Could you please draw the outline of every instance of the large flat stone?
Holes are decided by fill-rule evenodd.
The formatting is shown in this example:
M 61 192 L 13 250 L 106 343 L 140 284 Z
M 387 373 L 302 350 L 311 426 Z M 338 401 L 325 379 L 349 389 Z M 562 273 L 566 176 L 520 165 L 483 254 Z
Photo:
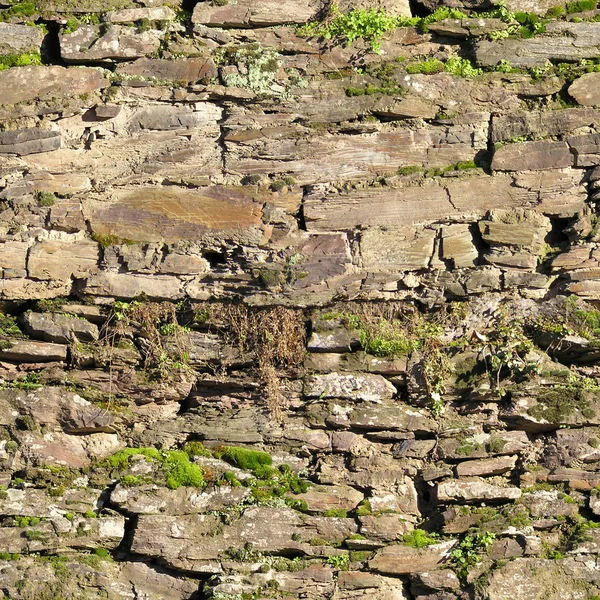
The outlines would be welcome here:
M 88 63 L 96 61 L 107 61 L 130 60 L 158 51 L 164 32 L 153 30 L 138 32 L 136 28 L 117 25 L 111 25 L 105 30 L 93 25 L 86 25 L 80 27 L 72 33 L 60 35 L 59 37 L 62 59 L 68 63 Z
M 242 239 L 252 234 L 252 230 L 261 224 L 262 204 L 256 201 L 251 192 L 243 189 L 235 190 L 220 186 L 213 186 L 199 189 L 189 189 L 173 187 L 148 187 L 120 191 L 114 194 L 118 202 L 108 204 L 104 203 L 90 204 L 87 211 L 92 229 L 98 235 L 114 235 L 124 239 L 149 242 L 156 241 L 175 242 L 181 240 L 196 240 L 209 235 L 229 235 L 238 234 Z
M 495 151 L 491 166 L 493 170 L 508 171 L 519 171 L 534 170 L 557 169 L 570 167 L 572 163 L 572 157 L 568 146 L 565 142 L 543 141 L 534 141 L 530 142 L 515 143 L 503 145 Z
M 540 35 L 527 39 L 520 39 L 510 38 L 494 41 L 482 41 L 477 43 L 474 50 L 477 63 L 481 66 L 488 67 L 496 66 L 502 60 L 506 60 L 513 66 L 524 68 L 537 67 L 543 67 L 548 60 L 559 62 L 575 62 L 596 57 L 600 43 L 600 23 L 575 23 L 554 21 L 546 26 L 546 35 Z
M 381 573 L 397 575 L 406 575 L 410 573 L 427 572 L 442 568 L 449 558 L 452 549 L 456 543 L 453 539 L 432 545 L 419 549 L 400 544 L 388 546 L 379 550 L 369 562 L 369 568 Z
M 435 492 L 437 501 L 442 503 L 451 502 L 485 502 L 492 501 L 503 502 L 518 499 L 521 495 L 521 490 L 516 487 L 493 485 L 481 479 L 471 478 L 472 479 L 453 480 L 449 480 L 438 483 L 435 487 Z
M 192 18 L 192 23 L 210 26 L 227 27 L 257 27 L 299 23 L 304 23 L 314 18 L 320 9 L 319 4 L 313 0 L 239 0 L 235 3 L 230 3 L 223 6 L 217 6 L 204 2 L 196 3 Z
M 67 98 L 90 93 L 109 86 L 110 84 L 101 71 L 97 69 L 85 67 L 75 69 L 56 66 L 31 66 L 27 67 L 16 67 L 0 72 L 0 104 L 13 104 L 35 100 L 45 100 Z
M 0 359 L 9 361 L 24 362 L 43 362 L 66 361 L 68 347 L 64 345 L 42 342 L 19 340 L 10 342 L 10 347 L 2 349 L 0 349 Z
M 402 228 L 381 230 L 376 228 L 371 228 L 361 234 L 360 243 L 360 250 L 363 266 L 366 270 L 376 272 L 411 270 L 415 270 L 427 267 L 432 259 L 437 231 L 433 229 Z
M 65 344 L 69 344 L 76 339 L 85 342 L 92 342 L 98 340 L 98 327 L 86 320 L 59 314 L 43 313 L 38 313 L 29 311 L 23 315 L 23 321 L 24 327 L 28 334 L 32 337 L 46 341 Z
M 28 128 L 0 133 L 0 155 L 5 154 L 15 154 L 19 156 L 56 150 L 60 148 L 61 144 L 61 137 L 60 132 L 45 130 L 37 128 Z
M 600 164 L 600 134 L 586 134 L 588 135 L 575 136 L 567 138 L 567 142 L 575 158 L 575 167 L 588 167 Z M 600 84 L 600 80 L 596 81 Z
M 30 278 L 40 280 L 68 280 L 72 277 L 83 278 L 88 276 L 97 270 L 99 257 L 99 246 L 91 240 L 68 241 L 56 240 L 47 240 L 35 244 L 29 252 L 27 269 Z
M 351 400 L 359 400 L 375 402 L 391 398 L 397 393 L 394 386 L 382 376 L 371 374 L 351 374 L 331 373 L 326 375 L 313 375 L 304 380 L 303 394 L 308 398 L 343 398 Z
M 433 221 L 455 220 L 470 221 L 479 220 L 491 209 L 515 207 L 534 208 L 539 205 L 545 213 L 554 214 L 568 212 L 573 214 L 581 210 L 586 196 L 584 187 L 580 185 L 581 175 L 575 171 L 554 170 L 541 172 L 533 171 L 516 176 L 505 174 L 469 177 L 449 180 L 429 181 L 420 186 L 412 186 L 395 189 L 370 188 L 333 194 L 314 189 L 305 195 L 304 212 L 307 229 L 311 231 L 328 230 L 351 230 L 357 227 L 373 227 L 392 228 Z
M 145 58 L 141 58 L 133 62 L 121 65 L 117 69 L 117 73 L 122 74 L 139 77 L 152 78 L 174 82 L 179 82 L 194 83 L 205 78 L 213 78 L 218 74 L 212 58 L 194 58 L 169 60 Z

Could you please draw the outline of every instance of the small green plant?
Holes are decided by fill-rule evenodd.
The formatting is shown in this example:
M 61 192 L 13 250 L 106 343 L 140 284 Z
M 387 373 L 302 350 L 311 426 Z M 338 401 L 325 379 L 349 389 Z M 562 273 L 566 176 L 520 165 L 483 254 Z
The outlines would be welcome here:
M 344 509 L 337 509 L 333 508 L 335 509 L 330 509 L 326 511 L 323 513 L 325 517 L 347 518 L 347 511 Z
M 183 451 L 170 451 L 163 462 L 167 477 L 166 480 L 166 486 L 170 489 L 177 489 L 182 486 L 201 488 L 205 486 L 204 472 L 199 466 L 194 463 L 190 462 L 189 455 Z
M 447 73 L 464 78 L 473 78 L 482 74 L 483 73 L 482 69 L 475 68 L 469 60 L 458 57 L 450 57 L 444 66 L 444 69 Z
M 350 558 L 348 554 L 341 554 L 339 555 L 329 556 L 326 561 L 326 563 L 336 569 L 344 571 L 348 570 L 350 562 Z
M 423 548 L 439 542 L 439 537 L 436 533 L 429 534 L 425 531 L 421 529 L 415 529 L 409 533 L 403 535 L 402 540 L 404 544 L 412 548 Z
M 328 20 L 322 23 L 310 23 L 298 29 L 299 35 L 312 36 L 320 35 L 325 39 L 339 38 L 345 41 L 348 47 L 357 39 L 363 39 L 368 42 L 372 51 L 379 53 L 381 49 L 380 39 L 384 33 L 399 26 L 398 18 L 387 15 L 385 10 L 372 8 L 368 9 L 356 8 L 351 10 L 346 14 L 342 14 L 335 2 L 330 9 Z
M 478 534 L 468 535 L 463 538 L 457 547 L 451 553 L 450 561 L 457 574 L 462 582 L 466 582 L 468 571 L 470 567 L 476 565 L 480 562 L 482 553 L 487 551 L 488 547 L 496 540 L 496 534 L 489 532 Z
M 30 17 L 36 13 L 36 7 L 34 2 L 30 0 L 24 0 L 24 1 L 16 3 L 9 7 L 8 9 L 0 11 L 0 22 L 8 22 L 14 17 Z

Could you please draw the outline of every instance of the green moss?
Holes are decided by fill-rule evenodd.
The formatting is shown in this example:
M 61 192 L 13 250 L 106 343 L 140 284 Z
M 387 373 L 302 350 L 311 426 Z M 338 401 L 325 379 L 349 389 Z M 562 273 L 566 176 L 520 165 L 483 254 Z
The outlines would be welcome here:
M 371 551 L 349 551 L 349 558 L 351 562 L 363 562 L 371 558 L 373 554 Z
M 213 453 L 209 449 L 204 446 L 202 442 L 194 441 L 185 444 L 183 450 L 191 457 L 195 456 L 204 457 L 212 457 Z
M 0 552 L 0 560 L 9 561 L 18 561 L 20 558 L 20 554 L 18 553 Z
M 11 54 L 0 56 L 0 71 L 15 67 L 38 65 L 42 65 L 41 55 L 38 53 L 25 53 L 23 54 Z
M 357 533 L 353 533 L 355 534 L 351 534 L 345 539 L 350 540 L 364 540 L 368 539 L 364 535 Z
M 359 505 L 356 509 L 355 512 L 356 516 L 367 516 L 372 515 L 372 508 L 369 500 L 365 498 Z
M 167 476 L 166 485 L 169 489 L 177 489 L 182 486 L 195 487 L 200 488 L 205 486 L 204 473 L 202 469 L 194 463 L 190 462 L 189 455 L 183 451 L 170 451 L 164 461 L 164 467 Z
M 133 245 L 136 243 L 132 240 L 127 238 L 122 238 L 112 234 L 108 234 L 104 235 L 95 233 L 91 235 L 92 239 L 96 242 L 103 248 L 107 248 L 111 246 L 120 245 Z
M 130 458 L 133 456 L 143 456 L 148 460 L 153 460 L 157 462 L 162 462 L 162 454 L 155 448 L 126 448 L 119 451 L 107 459 L 108 466 L 114 469 L 124 470 L 129 467 Z
M 347 518 L 347 511 L 344 509 L 330 509 L 323 513 L 325 517 Z
M 36 8 L 35 3 L 29 0 L 25 0 L 14 4 L 7 9 L 0 11 L 0 22 L 8 22 L 14 17 L 30 17 L 36 13 Z
M 493 453 L 497 453 L 501 452 L 506 445 L 507 441 L 501 438 L 494 438 L 488 442 L 487 447 L 488 452 Z
M 37 202 L 39 207 L 49 207 L 53 206 L 56 200 L 56 196 L 53 193 L 44 191 L 36 190 L 34 196 Z
M 420 166 L 416 165 L 410 165 L 408 166 L 402 167 L 398 169 L 397 174 L 403 176 L 410 175 L 416 173 L 422 172 L 423 170 L 424 169 Z
M 254 470 L 260 467 L 272 465 L 272 458 L 268 453 L 235 446 L 225 446 L 215 451 L 215 456 L 222 459 L 239 468 L 247 470 Z
M 567 3 L 566 7 L 566 13 L 571 14 L 589 11 L 594 10 L 597 6 L 597 0 L 577 0 L 572 2 Z
M 422 548 L 439 542 L 439 536 L 436 534 L 429 534 L 425 531 L 421 529 L 415 529 L 411 532 L 403 535 L 402 540 L 404 544 L 412 548 Z
M 122 477 L 120 481 L 121 485 L 125 487 L 134 487 L 139 486 L 144 484 L 141 478 L 133 475 L 127 475 Z
M 23 532 L 23 534 L 29 542 L 30 541 L 41 541 L 45 539 L 45 534 L 43 531 L 39 530 L 32 529 L 28 529 Z
M 433 74 L 443 72 L 445 68 L 444 63 L 437 59 L 433 58 L 428 60 L 423 61 L 406 66 L 406 72 L 410 74 Z

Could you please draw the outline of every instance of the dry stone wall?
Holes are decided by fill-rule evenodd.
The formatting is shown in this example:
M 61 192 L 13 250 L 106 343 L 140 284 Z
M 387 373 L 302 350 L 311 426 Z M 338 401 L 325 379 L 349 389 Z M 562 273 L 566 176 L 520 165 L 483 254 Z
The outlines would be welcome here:
M 600 596 L 600 248 L 598 204 L 600 197 L 600 11 L 593 0 L 566 3 L 386 0 L 345 0 L 337 6 L 318 0 L 108 0 L 0 0 L 0 597 L 10 599 L 258 600 L 271 598 L 350 600 L 597 600 Z

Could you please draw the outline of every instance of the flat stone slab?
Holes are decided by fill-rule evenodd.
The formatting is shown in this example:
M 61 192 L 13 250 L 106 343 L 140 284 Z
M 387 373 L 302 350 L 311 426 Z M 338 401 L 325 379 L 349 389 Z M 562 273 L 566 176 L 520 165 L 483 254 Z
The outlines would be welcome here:
M 472 478 L 463 480 L 449 480 L 438 483 L 435 487 L 435 494 L 438 502 L 462 502 L 505 501 L 514 500 L 521 497 L 521 491 L 518 487 L 500 486 L 491 484 L 481 479 Z
M 211 58 L 196 58 L 169 60 L 145 58 L 141 58 L 133 62 L 121 65 L 117 69 L 117 74 L 122 74 L 139 77 L 153 78 L 175 82 L 181 82 L 192 83 L 197 82 L 205 78 L 212 78 L 217 76 L 217 70 L 213 61 Z
M 456 466 L 456 472 L 458 477 L 482 476 L 499 475 L 510 471 L 515 467 L 518 456 L 514 455 L 512 456 L 504 456 L 488 459 L 467 461 L 460 463 Z
M 391 399 L 396 393 L 396 388 L 382 376 L 373 374 L 330 373 L 326 375 L 313 375 L 304 380 L 303 395 L 308 398 L 342 398 L 352 400 L 358 400 L 374 402 L 379 402 L 383 399 Z
M 202 25 L 224 27 L 263 27 L 288 24 L 304 23 L 316 17 L 320 7 L 318 2 L 311 0 L 237 0 L 222 6 L 215 6 L 205 2 L 196 3 L 192 18 L 193 23 Z
M 38 27 L 0 22 L 0 55 L 31 53 L 39 52 L 44 36 L 43 31 Z
M 20 340 L 11 342 L 11 347 L 0 350 L 0 360 L 14 361 L 19 362 L 43 362 L 66 361 L 68 346 L 51 343 Z
M 432 571 L 441 568 L 449 559 L 451 550 L 457 543 L 453 540 L 449 540 L 439 544 L 435 544 L 419 549 L 400 544 L 388 546 L 377 551 L 373 559 L 369 561 L 369 568 L 381 573 L 400 575 Z
M 61 137 L 60 132 L 44 130 L 37 128 L 28 128 L 0 133 L 0 155 L 5 154 L 15 154 L 21 156 L 25 155 L 51 151 L 59 149 L 61 145 Z
M 364 498 L 364 494 L 349 486 L 338 485 L 334 486 L 312 486 L 304 493 L 291 496 L 297 500 L 302 500 L 306 502 L 308 512 L 316 513 L 323 512 L 334 509 L 350 511 L 356 507 Z
M 568 93 L 580 104 L 586 106 L 593 106 L 600 105 L 600 73 L 595 72 L 584 74 L 573 82 L 568 89 Z
M 109 86 L 109 82 L 104 76 L 101 70 L 85 67 L 75 69 L 56 66 L 30 66 L 26 67 L 14 67 L 0 72 L 0 104 L 13 104 L 35 100 L 45 100 L 67 98 L 91 93 Z
M 544 140 L 518 143 L 506 144 L 495 151 L 491 166 L 492 170 L 507 171 L 519 171 L 534 170 L 557 169 L 570 167 L 573 161 L 568 145 L 564 142 L 557 142 Z
M 98 327 L 86 320 L 59 314 L 39 313 L 29 311 L 23 315 L 23 322 L 25 330 L 31 337 L 55 343 L 68 344 L 76 339 L 83 342 L 93 342 L 98 340 Z
M 87 63 L 97 61 L 108 61 L 129 60 L 147 55 L 157 51 L 164 33 L 156 30 L 138 32 L 136 28 L 117 25 L 109 26 L 104 32 L 97 26 L 89 25 L 80 27 L 72 33 L 61 35 L 59 37 L 62 58 L 68 63 Z
M 230 189 L 222 186 L 213 186 L 196 189 L 177 188 L 172 186 L 163 188 L 152 187 L 124 190 L 115 194 L 117 202 L 113 204 L 99 203 L 87 208 L 93 232 L 103 235 L 113 234 L 123 239 L 148 242 L 157 241 L 175 242 L 184 239 L 191 240 L 200 238 L 208 234 L 215 235 L 221 233 L 231 234 L 237 232 L 246 236 L 251 234 L 249 229 L 260 225 L 263 205 L 254 198 L 251 191 Z

